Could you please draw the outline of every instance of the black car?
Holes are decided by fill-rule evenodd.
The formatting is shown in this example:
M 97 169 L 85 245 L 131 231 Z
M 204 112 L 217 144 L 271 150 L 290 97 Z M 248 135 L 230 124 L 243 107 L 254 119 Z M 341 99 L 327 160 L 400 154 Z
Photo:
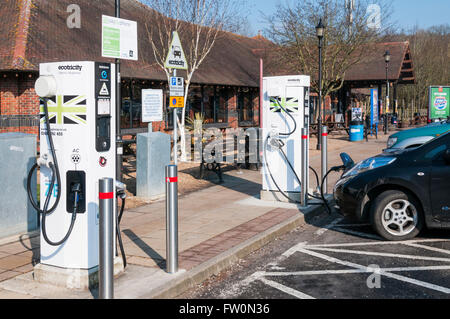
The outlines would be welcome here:
M 343 214 L 356 216 L 359 220 L 369 221 L 380 236 L 388 240 L 405 240 L 415 238 L 424 226 L 431 228 L 450 228 L 450 132 L 417 148 L 401 150 L 393 153 L 384 153 L 375 157 L 364 160 L 345 172 L 335 186 L 334 197 Z

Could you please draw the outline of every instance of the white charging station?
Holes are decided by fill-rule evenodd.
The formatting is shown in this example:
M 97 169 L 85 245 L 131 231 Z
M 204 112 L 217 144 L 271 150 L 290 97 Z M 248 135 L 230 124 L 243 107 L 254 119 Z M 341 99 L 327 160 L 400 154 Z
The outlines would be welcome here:
M 262 136 L 265 152 L 263 170 L 263 189 L 261 195 L 261 199 L 269 199 L 286 200 L 279 193 L 283 192 L 294 200 L 300 200 L 301 186 L 294 173 L 301 179 L 302 159 L 302 151 L 301 147 L 302 137 L 302 128 L 308 127 L 309 119 L 309 104 L 310 76 L 297 75 L 299 76 L 287 76 L 267 77 L 263 78 L 263 132 Z M 308 190 L 308 180 L 304 183 Z M 291 117 L 284 110 L 290 113 Z
M 60 200 L 55 210 L 46 216 L 45 227 L 46 235 L 50 241 L 58 242 L 68 233 L 74 210 L 76 210 L 76 219 L 69 237 L 61 245 L 50 245 L 42 235 L 43 227 L 41 222 L 40 258 L 41 262 L 35 270 L 35 277 L 40 277 L 51 276 L 52 272 L 42 271 L 51 267 L 62 270 L 85 271 L 87 279 L 99 265 L 99 179 L 106 177 L 115 179 L 116 159 L 115 80 L 115 65 L 110 63 L 84 62 L 76 62 L 67 62 L 45 63 L 40 65 L 40 76 L 35 85 L 37 95 L 46 98 L 51 133 L 47 131 L 44 108 L 41 102 L 40 145 L 40 204 L 42 209 L 47 197 L 53 174 L 48 162 L 53 161 L 49 143 L 48 133 L 52 136 L 60 173 L 61 185 L 55 185 L 51 196 L 50 207 L 56 200 L 57 192 L 60 192 Z M 87 284 L 81 283 L 81 288 L 85 288 Z M 114 204 L 114 215 L 116 209 Z

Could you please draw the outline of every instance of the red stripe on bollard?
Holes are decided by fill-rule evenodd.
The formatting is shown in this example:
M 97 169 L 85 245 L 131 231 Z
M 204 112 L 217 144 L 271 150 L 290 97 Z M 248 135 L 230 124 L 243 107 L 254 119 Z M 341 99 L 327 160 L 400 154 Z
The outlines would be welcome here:
M 323 135 L 324 137 L 329 135 L 327 134 L 329 133 L 322 133 L 322 137 Z
M 166 177 L 166 182 L 169 183 L 177 183 L 178 181 L 178 177 L 168 177 L 167 179 Z
M 113 199 L 114 197 L 114 196 L 113 192 L 109 193 L 99 193 L 99 199 L 103 200 L 108 199 Z

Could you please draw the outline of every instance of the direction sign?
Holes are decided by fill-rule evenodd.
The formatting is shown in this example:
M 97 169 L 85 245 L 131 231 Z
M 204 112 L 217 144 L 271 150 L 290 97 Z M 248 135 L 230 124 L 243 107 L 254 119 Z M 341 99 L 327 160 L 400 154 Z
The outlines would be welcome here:
M 179 96 L 184 96 L 184 79 L 181 77 L 171 77 L 170 80 L 170 96 L 174 97 Z
M 165 62 L 165 67 L 169 69 L 178 69 L 187 70 L 188 65 L 186 59 L 181 43 L 178 33 L 175 30 L 173 33 L 172 42 L 170 46 L 168 55 Z
M 184 97 L 172 97 L 171 95 L 170 100 L 170 105 L 168 105 L 172 108 L 183 108 L 184 106 Z

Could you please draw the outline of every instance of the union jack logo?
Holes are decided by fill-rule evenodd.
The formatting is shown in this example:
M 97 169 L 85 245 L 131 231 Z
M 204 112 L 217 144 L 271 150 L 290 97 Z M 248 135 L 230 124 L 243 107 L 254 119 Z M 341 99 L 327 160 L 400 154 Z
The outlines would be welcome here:
M 292 113 L 296 113 L 299 109 L 299 102 L 298 98 L 291 98 L 287 97 L 289 98 L 270 98 L 270 110 L 275 113 L 276 113 L 282 112 L 282 107 L 281 109 L 280 104 L 285 108 L 287 112 Z
M 51 98 L 48 101 L 49 120 L 51 124 L 77 124 L 86 125 L 87 101 L 86 96 L 63 95 L 59 95 Z M 41 100 L 40 107 L 40 118 L 41 124 L 45 122 L 44 106 Z

